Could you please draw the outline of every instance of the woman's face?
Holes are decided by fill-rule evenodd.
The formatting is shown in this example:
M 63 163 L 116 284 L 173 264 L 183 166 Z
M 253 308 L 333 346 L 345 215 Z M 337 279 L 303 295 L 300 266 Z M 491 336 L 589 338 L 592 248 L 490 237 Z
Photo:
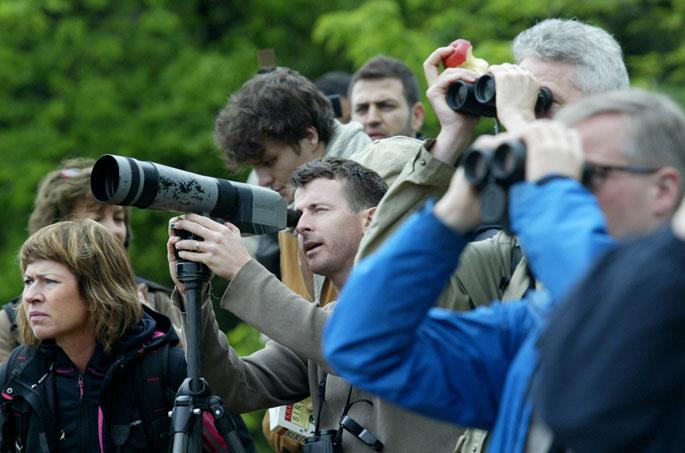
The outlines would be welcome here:
M 28 265 L 24 273 L 23 306 L 30 326 L 35 336 L 40 340 L 54 339 L 59 346 L 70 340 L 77 340 L 86 336 L 94 336 L 93 322 L 89 317 L 86 303 L 80 293 L 77 277 L 64 265 L 53 261 L 45 260 L 38 260 Z
M 73 220 L 91 219 L 101 224 L 123 244 L 125 241 L 127 231 L 126 230 L 125 212 L 124 207 L 116 205 L 106 204 L 98 204 L 84 200 L 76 204 L 71 215 Z

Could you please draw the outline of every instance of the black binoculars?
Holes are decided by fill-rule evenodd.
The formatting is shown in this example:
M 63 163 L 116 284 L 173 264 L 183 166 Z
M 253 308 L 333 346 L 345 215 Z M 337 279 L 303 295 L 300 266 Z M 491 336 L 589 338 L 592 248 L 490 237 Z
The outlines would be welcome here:
M 508 190 L 510 186 L 525 179 L 526 147 L 521 141 L 506 141 L 494 149 L 480 149 L 471 147 L 466 151 L 461 160 L 467 181 L 480 192 L 481 206 L 481 216 L 483 224 L 491 224 L 500 225 L 508 231 Z
M 494 149 L 480 149 L 471 147 L 464 154 L 461 163 L 464 168 L 465 175 L 470 184 L 479 189 L 483 188 L 488 182 L 493 181 L 506 188 L 525 179 L 526 147 L 521 141 L 506 141 Z
M 481 117 L 496 117 L 496 90 L 494 76 L 487 74 L 480 77 L 475 83 L 471 83 L 463 81 L 457 81 L 450 86 L 447 93 L 446 100 L 448 105 L 453 111 Z M 536 116 L 541 116 L 548 111 L 551 106 L 553 98 L 549 89 L 543 87 L 539 90 L 535 108 Z

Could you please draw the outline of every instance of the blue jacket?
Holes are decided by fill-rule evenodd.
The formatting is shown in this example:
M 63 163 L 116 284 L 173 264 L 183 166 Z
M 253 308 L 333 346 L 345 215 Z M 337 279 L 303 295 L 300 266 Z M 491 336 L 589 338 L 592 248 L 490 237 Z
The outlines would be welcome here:
M 530 293 L 523 301 L 495 304 L 464 314 L 432 307 L 456 267 L 467 238 L 446 227 L 433 214 L 431 206 L 413 215 L 381 249 L 356 267 L 344 287 L 333 315 L 324 331 L 324 355 L 334 370 L 355 385 L 411 410 L 460 425 L 492 430 L 491 451 L 521 452 L 525 447 L 531 412 L 528 392 L 537 364 L 536 340 L 556 299 L 560 300 L 602 252 L 614 244 L 606 232 L 602 214 L 593 196 L 574 180 L 556 177 L 543 184 L 522 183 L 513 187 L 510 199 L 511 225 L 518 235 L 534 273 L 547 289 Z

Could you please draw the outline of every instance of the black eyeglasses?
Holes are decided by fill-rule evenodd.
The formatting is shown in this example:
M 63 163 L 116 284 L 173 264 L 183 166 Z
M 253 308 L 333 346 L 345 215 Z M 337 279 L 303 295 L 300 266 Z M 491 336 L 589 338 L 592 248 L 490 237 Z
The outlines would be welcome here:
M 629 173 L 639 175 L 644 175 L 651 174 L 659 170 L 659 167 L 649 167 L 637 165 L 607 165 L 585 162 L 583 170 L 582 183 L 591 191 L 598 189 L 608 177 L 610 173 L 615 171 Z

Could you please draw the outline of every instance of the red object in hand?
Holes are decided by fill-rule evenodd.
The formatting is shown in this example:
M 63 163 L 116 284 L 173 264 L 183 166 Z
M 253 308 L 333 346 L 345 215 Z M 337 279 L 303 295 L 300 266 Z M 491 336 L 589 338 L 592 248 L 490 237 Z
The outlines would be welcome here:
M 462 39 L 458 39 L 449 44 L 455 50 L 449 55 L 443 59 L 443 63 L 445 68 L 452 67 L 457 67 L 464 63 L 467 57 L 467 52 L 472 46 L 469 40 Z

